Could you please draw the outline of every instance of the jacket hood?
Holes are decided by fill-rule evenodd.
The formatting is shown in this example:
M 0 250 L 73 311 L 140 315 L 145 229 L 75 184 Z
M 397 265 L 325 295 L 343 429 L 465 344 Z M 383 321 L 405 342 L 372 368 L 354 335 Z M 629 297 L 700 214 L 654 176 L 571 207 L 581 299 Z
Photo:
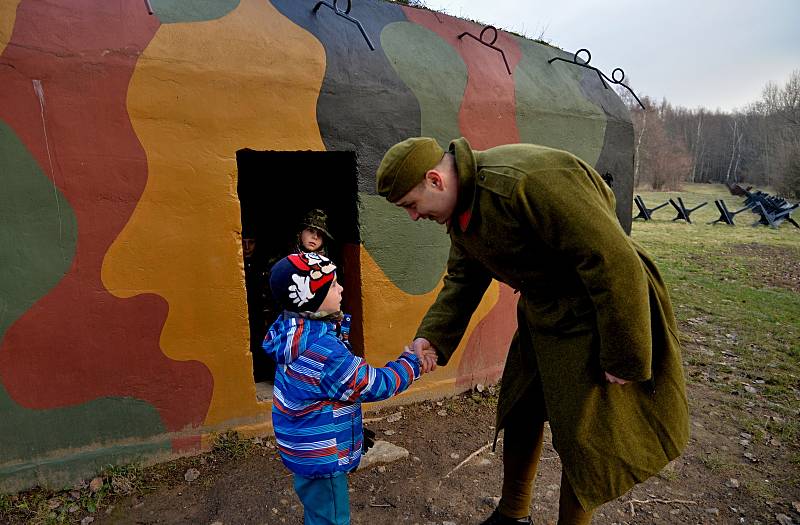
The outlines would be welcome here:
M 285 365 L 294 361 L 308 348 L 328 333 L 335 333 L 335 327 L 331 321 L 310 319 L 284 311 L 273 324 L 267 334 L 262 345 L 267 355 L 281 365 Z

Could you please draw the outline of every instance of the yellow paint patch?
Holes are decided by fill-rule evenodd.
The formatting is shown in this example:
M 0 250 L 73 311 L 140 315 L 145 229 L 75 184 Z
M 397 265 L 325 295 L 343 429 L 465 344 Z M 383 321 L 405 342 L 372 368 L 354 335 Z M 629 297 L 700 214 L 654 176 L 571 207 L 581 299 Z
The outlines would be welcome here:
M 394 285 L 362 245 L 361 250 L 362 289 L 365 357 L 371 365 L 382 366 L 387 362 L 395 359 L 402 353 L 404 346 L 412 341 L 420 322 L 442 287 L 442 281 L 430 292 L 420 295 L 411 295 L 407 294 Z M 411 388 L 409 394 L 416 399 L 420 391 L 444 391 L 453 393 L 457 376 L 458 366 L 469 338 L 476 326 L 499 301 L 499 284 L 494 280 L 475 312 L 459 346 L 446 367 L 438 367 L 436 371 L 425 376 Z
M 127 226 L 112 245 L 104 262 L 102 277 L 107 289 L 121 298 L 150 292 L 166 298 L 170 308 L 160 341 L 164 354 L 175 360 L 201 360 L 213 374 L 214 390 L 205 425 L 253 421 L 264 417 L 265 405 L 257 405 L 253 381 L 240 238 L 240 213 L 236 187 L 236 151 L 245 147 L 260 150 L 324 150 L 316 119 L 316 102 L 325 71 L 325 52 L 318 41 L 262 0 L 242 0 L 238 8 L 223 18 L 208 22 L 162 25 L 140 59 L 131 80 L 127 103 L 133 126 L 146 152 L 149 173 L 146 188 Z
M 0 2 L 0 54 L 2 53 L 10 40 L 12 35 L 16 17 L 17 8 L 21 0 L 4 0 Z

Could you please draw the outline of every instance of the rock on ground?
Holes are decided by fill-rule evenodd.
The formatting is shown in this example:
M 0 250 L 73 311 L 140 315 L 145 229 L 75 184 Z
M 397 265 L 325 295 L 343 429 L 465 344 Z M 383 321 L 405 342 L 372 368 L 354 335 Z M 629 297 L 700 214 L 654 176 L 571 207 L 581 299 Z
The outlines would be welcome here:
M 390 463 L 409 456 L 409 451 L 403 448 L 386 441 L 378 440 L 370 450 L 364 455 L 358 468 L 360 470 L 377 465 Z

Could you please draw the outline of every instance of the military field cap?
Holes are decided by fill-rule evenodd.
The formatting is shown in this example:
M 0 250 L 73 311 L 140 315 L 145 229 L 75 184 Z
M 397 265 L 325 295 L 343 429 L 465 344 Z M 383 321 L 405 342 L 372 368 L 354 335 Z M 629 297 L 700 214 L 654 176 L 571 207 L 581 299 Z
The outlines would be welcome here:
M 426 173 L 437 165 L 444 155 L 444 151 L 435 139 L 427 137 L 413 137 L 405 140 L 391 147 L 384 156 L 378 169 L 376 178 L 378 194 L 384 197 L 390 202 L 395 202 L 399 200 L 423 180 Z

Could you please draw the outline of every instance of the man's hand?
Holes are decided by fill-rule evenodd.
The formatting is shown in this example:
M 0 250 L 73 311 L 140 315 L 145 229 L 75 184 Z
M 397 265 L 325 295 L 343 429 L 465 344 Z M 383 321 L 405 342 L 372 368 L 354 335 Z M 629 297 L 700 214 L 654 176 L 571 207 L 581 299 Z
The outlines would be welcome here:
M 607 372 L 605 372 L 605 377 L 607 381 L 613 384 L 618 384 L 623 385 L 629 382 L 629 381 L 619 378 Z
M 416 338 L 408 349 L 417 356 L 420 361 L 422 373 L 427 373 L 435 370 L 437 366 L 437 362 L 438 356 L 436 350 L 426 338 Z

